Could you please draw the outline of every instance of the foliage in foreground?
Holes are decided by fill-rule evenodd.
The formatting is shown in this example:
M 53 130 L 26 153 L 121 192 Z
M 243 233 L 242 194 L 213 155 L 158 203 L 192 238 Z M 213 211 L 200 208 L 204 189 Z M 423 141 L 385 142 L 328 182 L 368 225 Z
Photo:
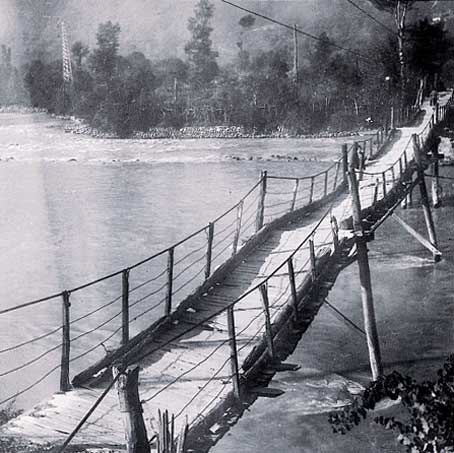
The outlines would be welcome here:
M 398 441 L 405 446 L 407 451 L 412 453 L 421 452 L 445 453 L 454 451 L 454 355 L 451 355 L 441 369 L 437 370 L 437 378 L 433 381 L 416 382 L 413 378 L 402 375 L 396 371 L 373 382 L 367 387 L 362 396 L 354 401 L 352 405 L 337 413 L 331 414 L 329 420 L 335 433 L 345 434 L 367 417 L 368 412 L 374 410 L 378 402 L 386 398 L 393 400 L 400 399 L 400 403 L 406 411 L 406 417 L 400 420 L 393 416 L 389 417 L 378 416 L 374 418 L 374 422 L 389 430 L 393 430 L 398 433 Z

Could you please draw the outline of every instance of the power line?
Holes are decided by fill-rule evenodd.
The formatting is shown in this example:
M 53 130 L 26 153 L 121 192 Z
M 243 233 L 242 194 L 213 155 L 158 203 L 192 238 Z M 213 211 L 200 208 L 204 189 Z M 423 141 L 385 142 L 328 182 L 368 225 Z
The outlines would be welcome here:
M 380 21 L 361 7 L 351 0 L 346 0 L 347 2 L 360 11 L 383 28 L 387 30 L 389 32 L 394 35 L 398 35 L 398 33 L 390 28 L 386 25 Z
M 341 46 L 329 40 L 322 39 L 316 36 L 302 30 L 296 27 L 282 22 L 249 9 L 243 7 L 227 0 L 220 0 L 224 3 L 255 16 L 284 27 L 292 31 L 297 31 L 297 33 L 317 41 L 322 42 L 326 44 L 341 50 L 345 51 L 354 55 L 364 60 L 376 63 L 376 60 L 371 59 L 371 58 L 351 49 Z

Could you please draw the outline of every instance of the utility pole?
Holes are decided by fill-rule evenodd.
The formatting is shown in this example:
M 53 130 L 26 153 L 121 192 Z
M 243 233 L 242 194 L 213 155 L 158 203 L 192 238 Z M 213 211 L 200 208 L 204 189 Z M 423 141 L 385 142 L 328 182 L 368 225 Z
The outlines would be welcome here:
M 295 24 L 294 27 L 294 78 L 296 86 L 298 86 L 299 80 L 299 65 L 298 44 L 298 31 L 297 24 Z

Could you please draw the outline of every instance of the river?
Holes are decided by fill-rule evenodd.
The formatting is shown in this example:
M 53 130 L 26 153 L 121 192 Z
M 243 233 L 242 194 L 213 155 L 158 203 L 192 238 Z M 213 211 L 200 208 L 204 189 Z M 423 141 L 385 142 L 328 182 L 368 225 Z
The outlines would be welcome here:
M 261 170 L 274 174 L 308 175 L 323 169 L 338 156 L 343 139 L 304 140 L 300 139 L 156 140 L 145 141 L 97 139 L 65 133 L 61 121 L 42 114 L 0 114 L 0 310 L 70 288 L 130 265 L 174 243 L 202 226 L 231 206 L 257 181 Z M 289 360 L 303 365 L 299 372 L 280 374 L 272 385 L 285 389 L 286 394 L 271 404 L 261 399 L 212 451 L 219 452 L 309 452 L 354 451 L 350 439 L 331 435 L 324 412 L 344 403 L 367 381 L 367 349 L 363 339 L 335 317 L 325 306 Z M 388 220 L 371 246 L 373 281 L 384 360 L 389 366 L 424 374 L 451 352 L 452 341 L 454 246 L 452 223 L 454 212 L 452 199 L 435 213 L 444 260 L 433 266 L 427 251 Z M 8 347 L 53 329 L 61 324 L 61 304 L 59 299 L 0 317 L 0 345 Z M 342 273 L 329 297 L 331 302 L 357 322 L 362 322 L 356 265 Z M 1 378 L 0 399 L 33 384 L 46 370 L 59 363 L 60 351 L 56 350 L 27 367 Z M 23 364 L 42 351 L 59 344 L 61 335 L 60 331 L 29 350 L 0 354 L 0 370 L 10 369 Z M 394 451 L 394 439 L 368 426 L 354 435 L 365 452 Z M 58 389 L 59 374 L 57 370 L 15 402 L 19 407 L 28 407 Z M 403 216 L 420 231 L 425 232 L 420 208 L 401 212 Z M 93 298 L 83 294 L 73 299 L 71 310 L 91 310 Z M 88 359 L 83 358 L 72 368 L 72 374 L 87 365 Z M 443 183 L 446 193 L 453 193 L 453 185 L 448 181 Z M 121 291 L 106 288 L 107 295 Z M 152 317 L 144 320 L 140 327 L 152 321 Z M 263 421 L 277 419 L 271 426 Z M 88 338 L 79 347 L 88 347 Z M 446 174 L 453 174 L 452 169 L 443 169 Z

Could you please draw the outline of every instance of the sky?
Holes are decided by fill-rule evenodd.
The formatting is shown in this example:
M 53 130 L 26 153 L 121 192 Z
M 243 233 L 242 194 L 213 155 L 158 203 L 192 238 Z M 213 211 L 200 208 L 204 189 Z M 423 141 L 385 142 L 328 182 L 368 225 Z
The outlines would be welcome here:
M 126 53 L 136 50 L 144 52 L 146 56 L 153 59 L 174 56 L 184 57 L 184 44 L 189 38 L 187 22 L 193 11 L 196 0 L 0 0 L 0 42 L 12 46 L 15 57 L 24 56 L 23 36 L 28 35 L 29 42 L 55 58 L 59 54 L 59 22 L 65 20 L 71 41 L 81 40 L 92 48 L 96 46 L 96 31 L 99 23 L 111 20 L 121 24 L 121 52 Z M 233 0 L 238 4 L 274 17 L 290 24 L 296 23 L 306 30 L 317 35 L 324 31 L 334 35 L 340 44 L 347 43 L 351 46 L 359 45 L 379 27 L 344 0 Z M 212 0 L 215 6 L 215 15 L 212 22 L 214 30 L 212 39 L 222 61 L 232 60 L 238 51 L 237 43 L 241 38 L 242 29 L 237 21 L 246 14 L 218 0 Z M 280 28 L 257 19 L 254 31 L 248 33 L 247 39 L 256 46 L 271 36 L 270 30 Z M 357 0 L 358 4 L 387 24 L 393 26 L 391 15 L 374 9 L 367 0 Z M 426 8 L 447 10 L 454 2 L 439 1 L 426 4 Z M 303 48 L 307 43 L 301 38 Z M 293 37 L 289 31 L 289 41 Z M 285 29 L 280 32 L 285 35 Z

